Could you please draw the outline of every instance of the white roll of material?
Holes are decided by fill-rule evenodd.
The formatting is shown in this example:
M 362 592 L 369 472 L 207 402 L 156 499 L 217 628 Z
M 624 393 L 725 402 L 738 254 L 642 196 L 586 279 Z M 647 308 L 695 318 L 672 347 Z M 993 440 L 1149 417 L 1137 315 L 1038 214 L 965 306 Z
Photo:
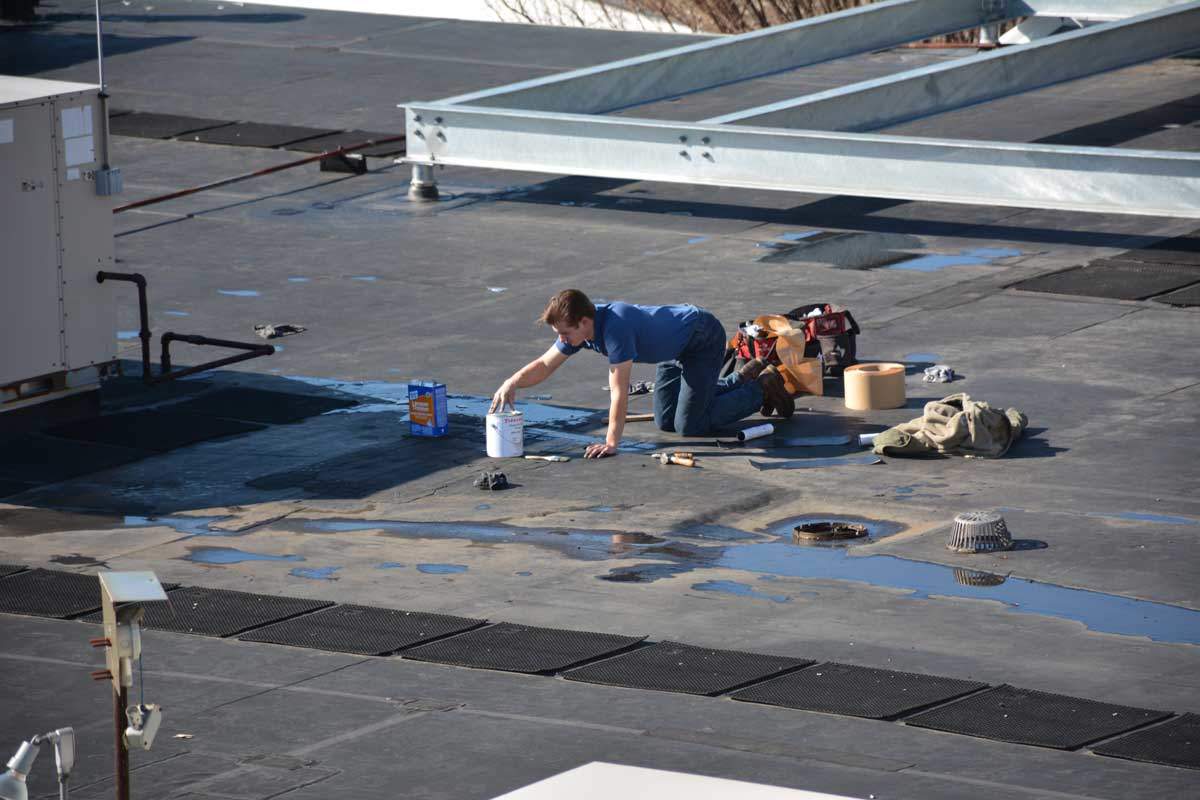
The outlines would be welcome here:
M 896 363 L 865 363 L 848 366 L 843 373 L 844 396 L 846 408 L 854 410 L 869 410 L 898 408 L 906 404 L 905 381 L 905 365 Z
M 775 432 L 774 425 L 768 423 L 742 430 L 737 433 L 737 438 L 739 442 L 744 442 L 770 435 Z

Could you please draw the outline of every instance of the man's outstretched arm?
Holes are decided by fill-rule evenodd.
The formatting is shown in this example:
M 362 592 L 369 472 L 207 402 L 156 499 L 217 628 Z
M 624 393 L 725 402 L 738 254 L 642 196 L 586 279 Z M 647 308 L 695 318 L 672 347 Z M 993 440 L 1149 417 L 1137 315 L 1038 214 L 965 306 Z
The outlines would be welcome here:
M 568 357 L 557 349 L 557 345 L 552 345 L 546 352 L 520 369 L 504 382 L 495 393 L 489 411 L 493 412 L 507 405 L 512 406 L 515 401 L 515 392 L 517 388 L 525 388 L 536 385 L 549 378 Z
M 595 458 L 616 455 L 623 432 L 628 405 L 629 384 L 633 361 L 626 361 L 619 364 L 610 365 L 609 372 L 610 405 L 609 420 L 605 443 L 589 445 L 585 452 L 585 457 Z

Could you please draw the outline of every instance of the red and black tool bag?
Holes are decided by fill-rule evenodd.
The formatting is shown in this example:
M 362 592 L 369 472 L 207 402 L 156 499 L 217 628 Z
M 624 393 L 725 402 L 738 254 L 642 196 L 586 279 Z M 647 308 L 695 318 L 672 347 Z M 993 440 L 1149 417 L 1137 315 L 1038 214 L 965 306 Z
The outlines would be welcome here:
M 804 325 L 806 338 L 806 357 L 822 357 L 824 375 L 840 376 L 846 367 L 857 363 L 856 352 L 856 337 L 861 331 L 849 310 L 836 310 L 828 303 L 817 303 L 800 306 L 787 312 L 783 315 Z M 820 315 L 808 316 L 819 309 Z

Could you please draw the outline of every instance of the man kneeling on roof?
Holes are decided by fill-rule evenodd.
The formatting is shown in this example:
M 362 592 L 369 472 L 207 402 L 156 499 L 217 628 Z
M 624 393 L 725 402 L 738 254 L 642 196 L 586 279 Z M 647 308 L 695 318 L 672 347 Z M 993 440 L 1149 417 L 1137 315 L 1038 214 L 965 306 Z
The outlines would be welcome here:
M 632 363 L 657 363 L 654 397 L 654 419 L 661 430 L 689 436 L 713 435 L 716 431 L 758 411 L 790 418 L 795 404 L 776 368 L 756 359 L 724 378 L 719 378 L 727 347 L 724 328 L 711 312 L 693 305 L 648 306 L 619 302 L 593 304 L 581 290 L 567 289 L 553 295 L 539 320 L 554 329 L 558 340 L 542 355 L 517 371 L 496 390 L 491 406 L 492 411 L 514 404 L 516 389 L 534 386 L 548 379 L 567 358 L 584 348 L 608 356 L 610 400 L 609 422 L 605 442 L 588 445 L 584 457 L 595 458 L 617 455 L 625 423 Z

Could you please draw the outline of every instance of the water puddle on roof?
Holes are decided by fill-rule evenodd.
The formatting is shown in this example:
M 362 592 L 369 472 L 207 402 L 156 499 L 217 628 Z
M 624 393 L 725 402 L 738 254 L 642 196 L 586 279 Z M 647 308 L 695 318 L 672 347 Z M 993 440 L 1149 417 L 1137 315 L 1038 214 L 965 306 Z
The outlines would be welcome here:
M 175 310 L 168 310 L 162 313 L 166 314 L 165 315 L 177 317 L 186 317 L 190 316 L 190 312 Z
M 665 538 L 637 532 L 567 530 L 563 528 L 520 528 L 494 524 L 451 523 L 334 519 L 310 520 L 289 519 L 272 525 L 273 530 L 285 530 L 298 533 L 345 533 L 361 531 L 380 531 L 387 535 L 411 539 L 467 540 L 475 544 L 527 544 L 581 560 L 606 560 L 636 551 L 645 552 L 652 546 L 667 543 Z
M 191 547 L 188 555 L 181 559 L 197 563 L 213 565 L 224 565 L 235 564 L 250 561 L 270 561 L 301 562 L 305 560 L 301 555 L 278 555 L 250 552 L 228 547 Z
M 1126 512 L 1110 513 L 1090 512 L 1088 516 L 1104 518 L 1110 518 L 1131 521 L 1142 521 L 1168 524 L 1191 525 L 1200 525 L 1200 519 L 1190 517 L 1167 515 L 1144 512 Z
M 132 329 L 127 331 L 117 331 L 117 340 L 129 340 L 138 338 L 140 332 Z
M 936 563 L 916 561 L 889 555 L 856 555 L 857 545 L 892 535 L 906 528 L 902 523 L 852 516 L 811 514 L 774 522 L 762 534 L 707 524 L 662 535 L 633 532 L 555 528 L 523 528 L 496 524 L 417 522 L 370 519 L 301 519 L 290 517 L 271 524 L 274 530 L 316 534 L 368 531 L 409 539 L 453 539 L 491 545 L 527 544 L 578 560 L 601 562 L 637 562 L 613 565 L 597 578 L 612 583 L 647 583 L 708 569 L 724 569 L 756 574 L 760 580 L 789 579 L 850 582 L 898 590 L 916 598 L 956 598 L 996 601 L 1008 612 L 1039 615 L 1077 621 L 1096 632 L 1147 637 L 1156 641 L 1200 644 L 1200 611 L 1169 605 Z M 815 521 L 848 522 L 867 526 L 869 538 L 823 544 L 794 544 L 791 531 L 798 524 Z M 194 547 L 186 560 L 208 564 L 232 564 L 247 561 L 304 561 L 303 556 L 254 553 L 227 547 Z M 194 535 L 215 535 L 207 526 L 214 518 L 190 517 L 128 518 L 129 524 L 154 525 L 167 524 Z M 700 581 L 693 587 L 700 591 L 764 598 L 779 603 L 781 596 L 729 581 Z M 467 565 L 420 563 L 415 568 L 426 574 L 451 574 L 466 571 Z M 1166 524 L 1199 524 L 1191 518 L 1127 512 L 1140 522 L 1146 515 Z M 384 561 L 378 569 L 400 568 L 405 565 Z M 318 571 L 299 576 L 321 578 Z
M 253 290 L 234 290 L 218 289 L 217 292 L 222 295 L 240 297 L 256 297 L 260 296 L 260 292 Z
M 197 516 L 164 516 L 160 517 L 127 515 L 123 518 L 125 527 L 155 527 L 160 526 L 169 527 L 186 536 L 205 536 L 232 537 L 244 535 L 250 531 L 249 527 L 240 531 L 227 531 L 209 527 L 213 523 L 228 519 L 228 516 L 213 517 Z
M 469 568 L 466 565 L 452 564 L 425 563 L 416 565 L 419 572 L 429 574 L 453 574 L 466 572 Z
M 291 379 L 311 385 L 332 389 L 362 398 L 368 402 L 346 409 L 337 409 L 328 413 L 373 413 L 384 412 L 400 414 L 402 419 L 407 418 L 408 383 L 388 381 L 349 381 L 301 376 L 287 376 Z M 523 412 L 525 425 L 574 425 L 591 420 L 603 412 L 592 409 L 581 409 L 555 406 L 534 402 L 523 402 L 519 397 L 516 408 Z M 448 413 L 452 416 L 465 416 L 478 418 L 482 422 L 490 410 L 492 397 L 450 394 L 447 398 Z M 536 429 L 526 428 L 526 434 L 537 433 Z M 594 441 L 596 437 L 588 437 L 588 443 Z M 557 431 L 546 435 L 557 435 Z
M 1011 577 L 993 586 L 989 580 L 970 580 L 972 576 L 987 575 L 938 564 L 914 561 L 886 555 L 854 557 L 848 549 L 799 547 L 783 540 L 726 549 L 713 566 L 794 578 L 850 581 L 903 590 L 918 598 L 943 597 L 995 600 L 1012 612 L 1034 614 L 1074 620 L 1097 632 L 1147 637 L 1151 640 L 1200 644 L 1200 612 L 1185 608 Z
M 330 567 L 298 568 L 294 568 L 288 573 L 292 576 L 315 580 L 322 580 L 335 581 L 339 579 L 332 574 L 342 568 L 334 565 Z
M 1014 257 L 1023 255 L 1022 251 L 1003 248 L 977 248 L 961 251 L 956 254 L 930 254 L 885 265 L 881 268 L 892 270 L 903 270 L 923 272 L 935 272 L 949 267 L 979 265 L 990 265 L 997 259 Z
M 717 592 L 758 599 L 763 599 L 778 603 L 784 603 L 791 602 L 791 597 L 784 595 L 771 595 L 756 590 L 748 584 L 733 581 L 712 580 L 692 585 L 693 590 L 705 592 Z

